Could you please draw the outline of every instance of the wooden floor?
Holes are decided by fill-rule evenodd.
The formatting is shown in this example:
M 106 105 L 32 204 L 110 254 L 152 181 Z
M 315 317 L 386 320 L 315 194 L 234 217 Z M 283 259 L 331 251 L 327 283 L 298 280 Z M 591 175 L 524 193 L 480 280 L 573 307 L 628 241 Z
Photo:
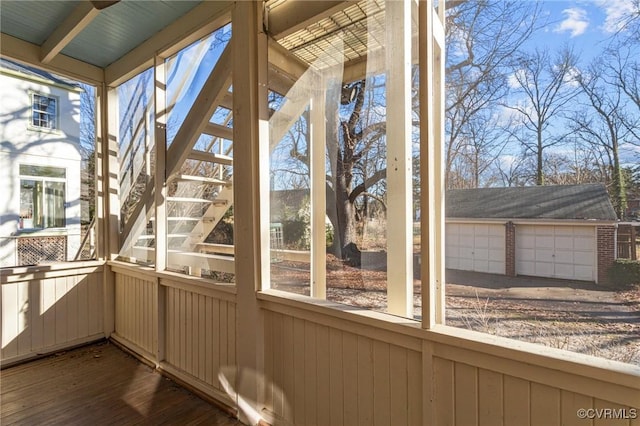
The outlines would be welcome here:
M 69 425 L 105 425 L 109 424 L 126 425 L 139 424 L 164 425 L 240 425 L 235 419 L 169 380 L 110 343 L 102 342 L 6 369 L 0 372 L 0 423 L 4 426 L 11 424 L 34 425 L 52 424 Z

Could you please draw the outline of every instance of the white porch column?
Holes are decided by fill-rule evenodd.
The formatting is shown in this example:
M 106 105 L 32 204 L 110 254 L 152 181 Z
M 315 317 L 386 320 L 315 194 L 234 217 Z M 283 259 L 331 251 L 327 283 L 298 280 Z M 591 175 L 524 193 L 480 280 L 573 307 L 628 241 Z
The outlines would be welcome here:
M 154 97 L 155 121 L 154 125 L 155 147 L 155 173 L 154 177 L 155 185 L 155 267 L 156 271 L 163 271 L 166 269 L 167 245 L 167 219 L 166 210 L 167 206 L 165 202 L 167 193 L 166 178 L 166 123 L 167 119 L 166 104 L 166 71 L 164 58 L 156 56 L 154 59 L 155 64 L 154 71 Z
M 103 144 L 102 158 L 103 164 L 102 186 L 105 191 L 101 194 L 105 203 L 106 224 L 105 229 L 105 237 L 108 241 L 106 257 L 111 260 L 117 258 L 120 248 L 120 233 L 119 166 L 117 157 L 119 140 L 118 96 L 117 89 L 104 86 L 102 90 L 102 100 L 100 104 L 102 110 L 100 116 L 105 124 L 101 133 Z
M 97 156 L 96 163 L 97 181 L 96 185 L 97 199 L 96 211 L 98 215 L 98 258 L 108 260 L 116 259 L 119 251 L 119 234 L 120 214 L 119 191 L 119 167 L 117 158 L 119 137 L 118 108 L 118 98 L 116 89 L 110 88 L 104 84 L 98 88 L 96 127 L 97 144 L 96 149 Z M 105 336 L 109 337 L 115 329 L 115 277 L 109 268 L 105 268 L 103 279 L 104 320 L 103 325 Z
M 388 312 L 411 318 L 413 307 L 412 240 L 412 196 L 411 127 L 412 121 L 411 98 L 411 1 L 386 1 L 386 59 L 387 67 L 386 79 L 387 159 L 387 284 Z
M 419 9 L 420 118 L 421 182 L 421 252 L 422 265 L 421 270 L 422 292 L 422 328 L 428 328 L 444 323 L 445 283 L 444 257 L 445 253 L 444 237 L 445 233 L 444 216 L 445 195 L 444 180 L 444 57 L 444 1 L 440 0 L 436 11 L 432 0 L 420 1 Z
M 166 170 L 166 154 L 167 150 L 166 139 L 166 125 L 167 121 L 166 100 L 166 91 L 167 87 L 165 58 L 156 55 L 154 59 L 154 114 L 155 120 L 154 124 L 155 150 L 155 172 L 154 176 L 155 188 L 154 194 L 155 202 L 155 271 L 164 271 L 167 266 L 167 206 L 166 199 L 167 193 Z M 157 308 L 154 314 L 156 316 L 154 320 L 157 325 L 154 330 L 153 343 L 157 366 L 165 357 L 165 326 L 166 304 L 166 287 L 160 285 L 160 280 L 156 278 L 155 289 Z
M 269 263 L 268 174 L 269 142 L 267 100 L 267 37 L 262 31 L 262 1 L 239 1 L 234 3 L 232 13 L 233 35 L 232 39 L 233 89 L 234 193 L 235 273 L 237 293 L 237 329 L 237 370 L 235 383 L 240 419 L 247 424 L 256 424 L 260 417 L 263 363 L 263 324 L 257 300 L 257 291 L 268 286 Z
M 325 107 L 326 97 L 324 92 L 316 91 L 311 99 L 310 106 L 309 122 L 310 128 L 310 143 L 311 203 L 311 274 L 310 295 L 315 298 L 326 299 L 326 244 L 325 233 L 326 201 L 326 172 L 325 168 L 326 126 Z M 318 87 L 325 87 L 319 82 Z

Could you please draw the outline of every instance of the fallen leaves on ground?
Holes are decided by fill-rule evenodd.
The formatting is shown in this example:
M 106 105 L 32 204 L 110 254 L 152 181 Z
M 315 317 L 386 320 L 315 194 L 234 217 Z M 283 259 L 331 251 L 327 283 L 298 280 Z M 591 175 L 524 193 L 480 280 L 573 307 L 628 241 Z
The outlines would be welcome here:
M 640 365 L 640 285 L 625 291 L 609 292 L 593 301 L 571 300 L 572 289 L 567 289 L 567 300 L 554 300 L 547 298 L 534 298 L 510 297 L 502 292 L 499 297 L 481 297 L 469 286 L 450 285 L 453 294 L 446 294 L 446 323 L 449 325 L 567 350 Z M 385 312 L 387 307 L 386 284 L 386 272 L 382 270 L 366 270 L 345 265 L 337 258 L 328 255 L 327 264 L 327 299 L 339 303 Z M 309 295 L 310 270 L 308 264 L 297 262 L 281 262 L 272 264 L 271 279 L 274 288 L 300 294 Z M 414 316 L 419 319 L 421 312 L 420 280 L 414 280 Z

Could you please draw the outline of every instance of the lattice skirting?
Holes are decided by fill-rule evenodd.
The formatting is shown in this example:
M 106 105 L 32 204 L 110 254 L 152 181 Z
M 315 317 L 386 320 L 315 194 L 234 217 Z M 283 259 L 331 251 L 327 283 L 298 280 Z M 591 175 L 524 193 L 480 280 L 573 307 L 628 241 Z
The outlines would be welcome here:
M 46 263 L 62 262 L 67 260 L 67 236 L 49 236 L 43 237 L 37 236 L 35 237 L 24 237 L 18 238 L 17 246 L 18 254 L 18 266 L 30 265 Z

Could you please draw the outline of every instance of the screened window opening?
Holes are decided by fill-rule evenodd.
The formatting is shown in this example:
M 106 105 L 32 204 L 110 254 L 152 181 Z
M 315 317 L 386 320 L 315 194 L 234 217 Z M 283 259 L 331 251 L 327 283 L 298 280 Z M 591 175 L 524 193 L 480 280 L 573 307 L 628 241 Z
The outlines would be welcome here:
M 592 16 L 587 50 L 585 35 L 557 27 L 552 17 L 567 13 L 569 2 L 451 2 L 447 4 L 445 72 L 445 143 L 444 170 L 446 207 L 444 256 L 446 269 L 445 304 L 446 325 L 458 327 L 636 365 L 640 365 L 640 345 L 635 306 L 625 301 L 639 300 L 640 287 L 617 272 L 633 263 L 639 243 L 631 230 L 637 225 L 629 216 L 628 206 L 640 193 L 637 144 L 640 127 L 638 104 L 640 43 L 621 27 L 609 33 L 595 4 L 580 5 L 582 14 Z
M 417 69 L 418 11 L 416 3 L 388 1 L 363 1 L 342 10 L 336 20 L 348 17 L 351 23 L 324 36 L 323 43 L 314 44 L 315 34 L 335 22 L 328 19 L 314 27 L 304 28 L 280 40 L 279 44 L 301 60 L 309 63 L 309 67 L 283 95 L 271 94 L 269 99 L 270 117 L 270 171 L 271 287 L 276 289 L 411 318 L 419 316 L 421 311 L 420 278 L 414 274 L 422 251 L 419 235 L 413 235 L 418 209 L 420 157 L 420 127 Z M 363 9 L 369 11 L 366 19 L 357 18 Z M 360 65 L 355 73 L 354 62 Z

